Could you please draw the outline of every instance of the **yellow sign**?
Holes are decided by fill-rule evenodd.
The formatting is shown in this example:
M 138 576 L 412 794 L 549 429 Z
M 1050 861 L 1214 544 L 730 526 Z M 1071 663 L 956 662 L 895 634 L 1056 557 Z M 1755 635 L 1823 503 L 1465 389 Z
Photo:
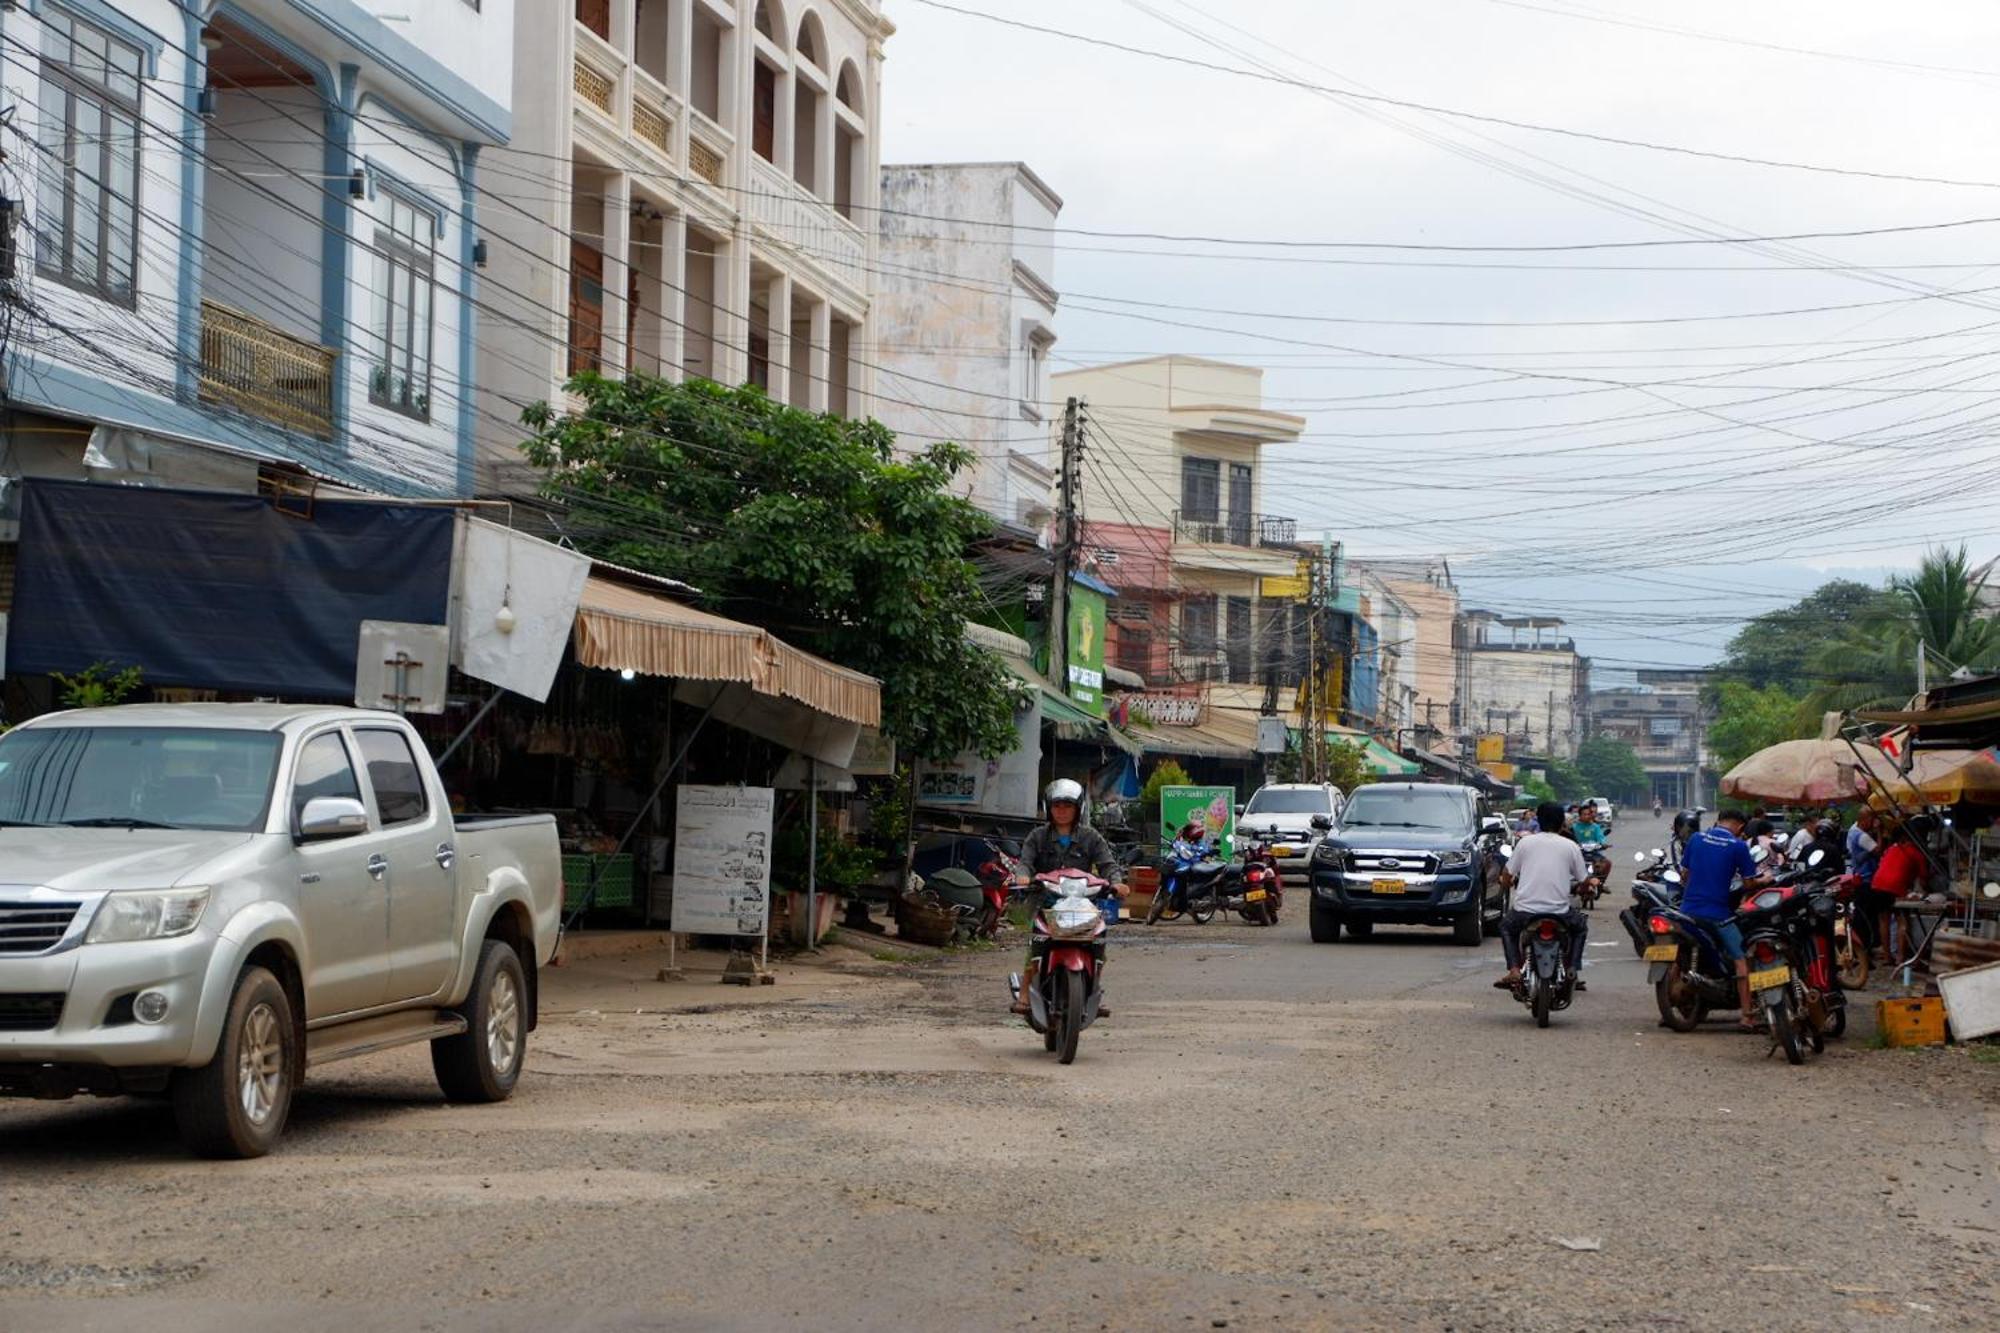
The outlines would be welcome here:
M 1310 593 L 1307 578 L 1299 576 L 1264 576 L 1260 582 L 1260 594 L 1264 599 L 1297 601 L 1306 599 Z
M 1502 762 L 1485 762 L 1481 764 L 1483 770 L 1496 779 L 1505 782 L 1513 781 L 1516 771 L 1516 766 L 1510 763 Z
M 1503 761 L 1505 756 L 1505 735 L 1497 733 L 1481 734 L 1477 740 L 1476 755 L 1477 761 L 1483 765 Z

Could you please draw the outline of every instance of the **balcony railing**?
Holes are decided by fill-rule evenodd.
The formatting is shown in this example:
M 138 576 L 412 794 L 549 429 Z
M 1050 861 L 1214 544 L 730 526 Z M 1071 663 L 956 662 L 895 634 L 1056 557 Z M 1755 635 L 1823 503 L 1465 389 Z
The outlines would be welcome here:
M 689 167 L 697 177 L 718 186 L 723 184 L 729 152 L 733 146 L 733 136 L 697 109 L 690 107 L 688 116 L 690 128 L 688 151 Z
M 859 295 L 867 293 L 866 244 L 859 231 L 828 202 L 789 177 L 783 170 L 759 157 L 752 156 L 752 189 L 746 205 L 753 221 L 786 246 L 805 253 Z
M 1175 540 L 1212 545 L 1227 545 L 1251 548 L 1266 547 L 1275 548 L 1297 546 L 1297 521 L 1293 518 L 1259 514 L 1178 510 L 1172 515 Z
M 616 80 L 579 54 L 573 62 L 573 88 L 578 97 L 608 117 L 615 119 L 614 99 Z
M 633 72 L 633 92 L 631 108 L 632 132 L 634 137 L 669 159 L 674 157 L 674 128 L 681 111 L 676 99 L 656 80 L 636 67 Z
M 332 436 L 338 352 L 286 333 L 244 312 L 204 299 L 201 309 L 199 386 L 202 401 L 232 407 L 283 426 L 321 437 Z

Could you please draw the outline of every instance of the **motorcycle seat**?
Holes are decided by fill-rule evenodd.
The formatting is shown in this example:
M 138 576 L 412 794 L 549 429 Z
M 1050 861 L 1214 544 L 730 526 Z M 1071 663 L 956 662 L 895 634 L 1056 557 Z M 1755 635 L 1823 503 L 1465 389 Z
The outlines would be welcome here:
M 1190 882 L 1204 882 L 1219 876 L 1228 869 L 1228 863 L 1215 860 L 1205 860 L 1196 863 L 1185 872 Z

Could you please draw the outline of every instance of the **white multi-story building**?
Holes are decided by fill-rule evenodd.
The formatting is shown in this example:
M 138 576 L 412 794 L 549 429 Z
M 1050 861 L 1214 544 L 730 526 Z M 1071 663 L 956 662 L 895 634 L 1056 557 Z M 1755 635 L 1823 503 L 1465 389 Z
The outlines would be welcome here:
M 1589 661 L 1578 654 L 1573 640 L 1562 635 L 1563 620 L 1550 616 L 1506 617 L 1490 611 L 1472 610 L 1463 613 L 1462 628 L 1466 703 L 1464 726 L 1468 731 L 1507 736 L 1507 756 L 1573 760 L 1577 754 L 1588 704 Z
M 515 0 L 426 4 L 384 0 L 42 0 L 0 8 L 8 121 L 0 135 L 6 154 L 5 376 L 11 414 L 0 473 L 254 489 L 260 465 L 291 465 L 356 486 L 399 494 L 464 495 L 472 485 L 476 263 L 481 153 L 509 140 Z
M 502 181 L 516 204 L 491 222 L 489 313 L 480 338 L 488 397 L 481 424 L 483 486 L 512 492 L 532 483 L 517 471 L 520 410 L 539 401 L 562 405 L 567 379 L 582 370 L 757 383 L 782 403 L 851 415 L 866 412 L 872 372 L 866 359 L 874 246 L 882 43 L 894 31 L 876 0 L 536 0 L 517 8 L 514 94 L 519 126 Z
M 1062 410 L 1049 399 L 1049 367 L 1059 295 L 1054 284 L 1054 229 L 1063 201 L 1023 162 L 887 166 L 882 169 L 877 288 L 872 315 L 879 393 L 873 410 L 913 450 L 941 437 L 963 444 L 977 456 L 973 470 L 961 479 L 970 498 L 994 518 L 1038 528 L 1047 512 L 1053 475 L 1048 458 L 1049 421 Z

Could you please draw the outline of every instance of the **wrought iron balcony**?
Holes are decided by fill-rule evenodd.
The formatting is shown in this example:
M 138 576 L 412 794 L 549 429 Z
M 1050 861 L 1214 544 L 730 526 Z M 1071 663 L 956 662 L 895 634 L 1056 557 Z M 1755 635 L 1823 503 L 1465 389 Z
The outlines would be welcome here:
M 1173 513 L 1174 540 L 1213 545 L 1224 545 L 1251 548 L 1289 548 L 1297 545 L 1297 520 L 1288 517 L 1211 509 L 1206 511 L 1178 510 Z
M 297 338 L 248 314 L 206 299 L 201 306 L 199 386 L 201 401 L 224 405 L 313 436 L 331 437 L 333 427 L 333 410 L 338 352 Z

